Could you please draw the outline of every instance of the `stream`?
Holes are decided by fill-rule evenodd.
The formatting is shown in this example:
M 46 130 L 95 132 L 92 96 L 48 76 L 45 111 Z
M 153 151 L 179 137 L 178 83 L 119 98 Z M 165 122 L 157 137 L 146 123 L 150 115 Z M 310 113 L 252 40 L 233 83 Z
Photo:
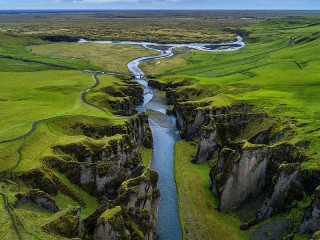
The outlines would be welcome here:
M 164 101 L 154 93 L 154 89 L 149 85 L 142 71 L 139 67 L 140 63 L 152 60 L 170 57 L 174 55 L 174 48 L 178 47 L 189 48 L 204 51 L 220 52 L 235 51 L 245 46 L 242 38 L 237 35 L 237 40 L 233 43 L 216 43 L 218 44 L 204 43 L 176 44 L 162 44 L 143 42 L 119 41 L 87 41 L 83 39 L 80 40 L 81 44 L 87 42 L 105 44 L 120 44 L 139 45 L 149 49 L 161 51 L 159 55 L 143 57 L 135 59 L 127 64 L 128 68 L 135 76 L 135 80 L 144 87 L 144 100 L 137 108 L 138 112 L 152 111 L 151 117 L 149 117 L 149 124 L 152 131 L 154 148 L 153 150 L 152 167 L 159 175 L 159 180 L 158 185 L 161 195 L 158 211 L 157 222 L 157 230 L 160 240 L 177 240 L 182 239 L 182 230 L 179 216 L 176 186 L 174 176 L 174 145 L 180 138 L 176 117 L 168 112 L 168 107 Z M 223 46 L 228 48 L 219 49 Z

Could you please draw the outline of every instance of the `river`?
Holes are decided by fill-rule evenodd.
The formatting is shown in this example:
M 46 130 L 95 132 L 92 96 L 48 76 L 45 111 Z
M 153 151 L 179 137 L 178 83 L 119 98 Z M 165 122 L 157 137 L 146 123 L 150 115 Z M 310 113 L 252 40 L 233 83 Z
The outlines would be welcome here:
M 149 86 L 143 72 L 139 67 L 139 64 L 150 60 L 170 57 L 174 55 L 173 49 L 177 47 L 184 47 L 204 51 L 220 52 L 233 51 L 237 50 L 245 46 L 242 38 L 239 35 L 234 43 L 224 43 L 214 44 L 206 43 L 174 44 L 162 44 L 142 42 L 138 42 L 124 41 L 120 42 L 110 41 L 92 41 L 80 40 L 81 43 L 87 42 L 105 44 L 120 44 L 139 45 L 149 49 L 157 50 L 161 53 L 159 55 L 137 58 L 128 63 L 128 68 L 135 76 L 135 80 L 144 87 L 144 100 L 137 108 L 138 112 L 143 112 L 150 110 L 158 113 L 156 118 L 149 117 L 149 124 L 152 131 L 154 148 L 153 150 L 152 167 L 159 175 L 159 180 L 158 185 L 161 195 L 158 212 L 157 225 L 157 230 L 160 240 L 178 240 L 182 239 L 182 230 L 178 210 L 178 206 L 176 186 L 174 176 L 174 145 L 180 138 L 175 116 L 168 111 L 168 106 L 159 97 L 155 96 L 153 87 Z M 218 49 L 222 46 L 230 47 L 226 49 Z

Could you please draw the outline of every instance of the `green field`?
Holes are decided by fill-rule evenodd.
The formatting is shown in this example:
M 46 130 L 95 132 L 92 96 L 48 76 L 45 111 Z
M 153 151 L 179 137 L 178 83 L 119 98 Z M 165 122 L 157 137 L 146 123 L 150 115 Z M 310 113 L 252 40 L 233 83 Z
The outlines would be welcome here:
M 71 61 L 88 61 L 90 65 L 95 66 L 102 70 L 128 72 L 127 63 L 131 60 L 140 57 L 154 55 L 159 55 L 158 51 L 149 50 L 135 45 L 119 45 L 105 44 L 83 43 L 52 43 L 50 44 L 34 45 L 28 48 L 31 52 L 40 55 L 44 57 L 54 57 L 58 59 L 68 59 Z

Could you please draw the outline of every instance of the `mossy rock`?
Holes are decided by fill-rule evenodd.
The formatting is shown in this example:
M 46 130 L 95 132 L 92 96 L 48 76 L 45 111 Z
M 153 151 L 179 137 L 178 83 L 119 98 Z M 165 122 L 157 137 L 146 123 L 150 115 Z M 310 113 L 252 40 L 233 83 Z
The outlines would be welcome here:
M 109 209 L 106 210 L 102 213 L 97 221 L 96 227 L 94 235 L 95 235 L 95 239 L 122 239 L 127 240 L 132 239 L 131 236 L 130 232 L 126 227 L 126 225 L 122 213 L 123 215 L 122 209 L 120 206 L 116 206 L 116 207 Z
M 55 196 L 58 192 L 58 189 L 52 177 L 49 173 L 45 173 L 42 169 L 34 169 L 30 171 L 25 173 L 23 173 L 18 177 L 21 179 L 33 188 L 42 190 L 43 191 L 47 193 Z
M 320 231 L 318 231 L 316 232 L 312 235 L 312 240 L 320 240 Z
M 108 221 L 112 219 L 114 217 L 122 212 L 122 208 L 119 206 L 118 206 L 114 207 L 115 208 L 105 210 L 101 215 L 99 219 L 102 218 L 106 221 Z
M 144 134 L 143 141 L 143 146 L 149 149 L 152 149 L 153 147 L 153 140 L 151 130 L 149 127 L 147 127 Z
M 82 222 L 80 212 L 80 208 L 71 206 L 67 208 L 62 211 L 55 214 L 47 223 L 42 226 L 42 229 L 46 232 L 55 235 L 67 238 L 77 238 L 81 237 L 83 233 Z

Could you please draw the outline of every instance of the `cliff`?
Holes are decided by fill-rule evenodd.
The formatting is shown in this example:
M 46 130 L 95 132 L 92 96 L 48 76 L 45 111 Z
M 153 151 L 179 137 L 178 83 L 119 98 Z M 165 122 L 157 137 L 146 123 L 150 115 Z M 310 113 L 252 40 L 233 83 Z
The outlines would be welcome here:
M 48 135 L 55 136 L 51 143 L 44 149 L 36 163 L 25 170 L 6 176 L 6 191 L 11 191 L 15 194 L 10 193 L 10 205 L 8 212 L 12 218 L 12 223 L 19 235 L 19 228 L 34 222 L 33 218 L 44 218 L 43 222 L 37 220 L 37 233 L 22 231 L 27 236 L 42 236 L 44 232 L 48 235 L 48 239 L 63 238 L 102 239 L 157 239 L 156 226 L 156 217 L 160 194 L 157 186 L 158 174 L 142 165 L 141 149 L 153 147 L 152 135 L 147 115 L 143 113 L 135 115 L 137 104 L 143 99 L 141 86 L 130 79 L 121 79 L 117 83 L 106 87 L 94 88 L 87 97 L 91 105 L 102 111 L 110 106 L 115 114 L 131 116 L 120 120 L 86 116 L 67 116 L 53 119 L 46 123 L 47 129 L 50 133 L 40 132 L 39 137 L 44 136 L 45 142 Z M 33 211 L 45 212 L 46 214 L 38 214 L 32 215 Z M 80 207 L 68 206 L 69 202 Z M 20 209 L 24 209 L 24 213 L 20 214 Z
M 224 104 L 214 102 L 215 96 L 209 96 L 210 101 L 206 102 L 201 100 L 200 96 L 204 94 L 198 89 L 183 83 L 162 83 L 152 80 L 151 84 L 158 89 L 166 91 L 167 102 L 174 105 L 174 111 L 181 129 L 181 137 L 188 141 L 193 141 L 198 144 L 197 152 L 192 162 L 198 164 L 210 161 L 211 170 L 209 174 L 211 192 L 217 197 L 219 202 L 218 207 L 219 211 L 228 212 L 237 210 L 250 202 L 255 201 L 254 207 L 249 210 L 253 213 L 252 219 L 240 227 L 244 230 L 277 214 L 287 212 L 294 206 L 296 201 L 302 201 L 306 195 L 312 195 L 319 183 L 319 173 L 311 170 L 303 169 L 300 164 L 308 160 L 304 152 L 306 148 L 305 144 L 295 144 L 290 141 L 296 133 L 291 126 L 295 124 L 295 120 L 277 119 L 270 117 L 263 111 L 243 102 L 231 101 Z M 313 228 L 309 223 L 317 220 L 316 208 L 314 204 L 308 208 L 299 230 L 304 233 L 313 233 L 319 229 Z
M 85 221 L 88 231 L 94 232 L 94 239 L 143 239 L 157 239 L 156 226 L 156 218 L 157 210 L 160 194 L 157 185 L 158 177 L 157 173 L 149 169 L 147 169 L 142 175 L 136 178 L 130 179 L 122 183 L 119 195 L 115 200 L 107 200 L 101 204 L 98 210 L 87 219 Z

